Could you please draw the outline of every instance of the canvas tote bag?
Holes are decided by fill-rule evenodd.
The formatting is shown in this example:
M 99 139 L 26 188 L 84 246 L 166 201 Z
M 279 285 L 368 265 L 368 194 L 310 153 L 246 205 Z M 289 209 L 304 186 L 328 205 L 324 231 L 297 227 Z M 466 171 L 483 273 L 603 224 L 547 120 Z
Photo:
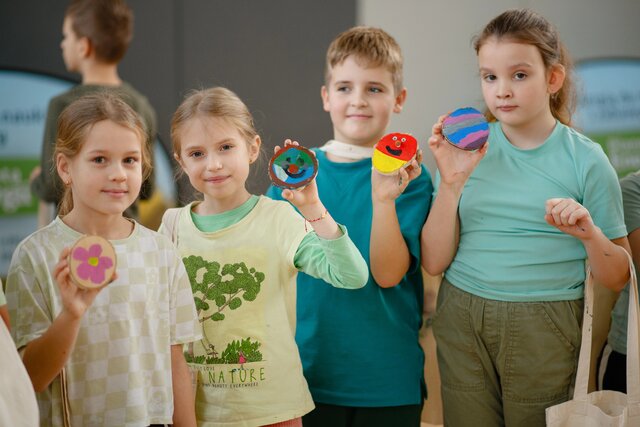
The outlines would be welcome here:
M 589 269 L 585 285 L 585 300 L 582 333 L 582 340 L 573 399 L 546 409 L 546 422 L 548 427 L 640 427 L 640 307 L 638 301 L 638 287 L 636 274 L 631 257 L 629 255 L 629 264 L 631 269 L 627 339 L 627 394 L 609 390 L 587 393 L 591 352 L 594 281 Z

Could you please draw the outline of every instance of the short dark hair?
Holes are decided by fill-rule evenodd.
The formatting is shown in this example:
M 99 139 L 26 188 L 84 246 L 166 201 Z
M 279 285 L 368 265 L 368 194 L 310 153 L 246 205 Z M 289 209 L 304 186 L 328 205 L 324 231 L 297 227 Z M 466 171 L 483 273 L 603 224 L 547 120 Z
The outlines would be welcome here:
M 127 4 L 122 0 L 72 0 L 66 9 L 65 16 L 71 19 L 72 29 L 77 37 L 86 37 L 90 40 L 98 59 L 107 63 L 118 63 L 125 54 L 133 35 L 133 13 Z

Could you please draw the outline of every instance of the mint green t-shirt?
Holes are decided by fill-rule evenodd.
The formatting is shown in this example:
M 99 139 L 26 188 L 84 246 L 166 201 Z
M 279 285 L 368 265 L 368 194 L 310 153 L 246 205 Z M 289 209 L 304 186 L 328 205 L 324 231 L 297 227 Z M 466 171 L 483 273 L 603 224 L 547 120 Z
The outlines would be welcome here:
M 463 290 L 485 298 L 506 301 L 552 301 L 577 299 L 583 296 L 586 251 L 579 240 L 545 223 L 545 201 L 552 198 L 573 198 L 589 210 L 594 222 L 610 240 L 626 236 L 622 207 L 621 193 L 616 174 L 600 146 L 574 130 L 558 122 L 548 139 L 536 149 L 522 150 L 512 145 L 504 134 L 499 123 L 490 123 L 489 150 L 465 185 L 459 206 L 460 228 L 460 243 L 455 257 L 445 274 L 448 281 Z

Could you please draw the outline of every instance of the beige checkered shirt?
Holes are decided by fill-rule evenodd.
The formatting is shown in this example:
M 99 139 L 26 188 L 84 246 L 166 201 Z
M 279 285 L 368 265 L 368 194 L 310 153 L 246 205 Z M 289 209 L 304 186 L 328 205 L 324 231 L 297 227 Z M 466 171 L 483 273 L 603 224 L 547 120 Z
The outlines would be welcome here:
M 117 254 L 117 279 L 101 292 L 83 318 L 76 344 L 66 366 L 72 426 L 141 426 L 171 422 L 173 410 L 170 345 L 191 342 L 201 337 L 190 285 L 183 265 L 169 239 L 136 223 L 133 233 L 126 239 L 112 241 Z M 58 288 L 51 274 L 62 249 L 73 244 L 80 234 L 68 227 L 59 218 L 20 243 L 14 253 L 7 279 L 7 300 L 12 320 L 12 333 L 18 349 L 42 335 L 62 309 Z M 61 426 L 62 422 L 60 383 L 58 377 L 38 398 L 42 425 Z

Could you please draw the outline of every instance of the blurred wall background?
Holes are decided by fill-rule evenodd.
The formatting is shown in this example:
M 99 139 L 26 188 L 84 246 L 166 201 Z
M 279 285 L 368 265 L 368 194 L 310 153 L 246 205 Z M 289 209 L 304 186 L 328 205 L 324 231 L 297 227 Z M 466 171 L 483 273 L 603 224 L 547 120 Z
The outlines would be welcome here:
M 169 145 L 170 117 L 189 89 L 223 84 L 238 93 L 252 111 L 263 139 L 266 156 L 250 179 L 250 191 L 261 192 L 268 186 L 266 165 L 273 146 L 289 136 L 308 146 L 319 146 L 333 135 L 328 115 L 322 109 L 320 98 L 326 48 L 336 34 L 356 24 L 379 26 L 392 34 L 402 46 L 405 58 L 404 77 L 409 96 L 402 114 L 394 116 L 389 130 L 413 133 L 418 138 L 425 153 L 425 162 L 433 174 L 435 168 L 425 143 L 438 116 L 458 107 L 468 105 L 483 108 L 475 55 L 470 41 L 491 18 L 509 8 L 529 7 L 543 14 L 555 24 L 573 57 L 576 61 L 604 57 L 640 57 L 640 0 L 493 0 L 489 1 L 455 0 L 448 2 L 429 0 L 270 0 L 266 1 L 250 0 L 219 1 L 209 0 L 128 0 L 135 14 L 135 35 L 128 52 L 120 66 L 121 77 L 131 83 L 147 96 L 157 111 L 160 137 Z M 65 71 L 59 46 L 66 0 L 0 0 L 0 67 L 22 68 L 67 77 L 79 78 Z M 434 344 L 427 332 L 423 338 L 427 352 L 427 380 L 430 386 L 430 398 L 425 407 L 425 420 L 439 425 L 441 418 Z M 433 310 L 438 281 L 428 280 L 425 297 L 426 317 Z M 42 140 L 27 142 L 40 146 Z
M 614 0 L 607 2 L 592 0 L 493 0 L 489 1 L 457 0 L 446 2 L 423 0 L 403 0 L 392 2 L 381 0 L 359 0 L 357 4 L 357 22 L 382 27 L 394 36 L 402 47 L 405 58 L 405 84 L 408 89 L 408 98 L 402 113 L 393 117 L 392 128 L 417 135 L 426 154 L 425 161 L 432 172 L 436 169 L 426 144 L 432 126 L 440 115 L 457 108 L 467 105 L 482 109 L 484 105 L 482 99 L 475 52 L 472 46 L 472 37 L 480 32 L 491 19 L 505 10 L 513 8 L 530 8 L 540 13 L 557 26 L 562 40 L 575 61 L 604 57 L 640 57 L 640 2 L 636 0 Z
M 267 153 L 251 178 L 250 191 L 261 192 L 268 186 L 266 166 L 274 145 L 289 137 L 298 139 L 308 146 L 318 145 L 331 137 L 332 129 L 322 110 L 319 93 L 323 78 L 324 56 L 327 46 L 336 34 L 355 24 L 356 1 L 328 0 L 271 0 L 267 1 L 247 0 L 225 1 L 191 0 L 127 0 L 135 15 L 133 40 L 119 68 L 121 77 L 132 84 L 148 97 L 158 114 L 158 127 L 161 138 L 168 144 L 171 115 L 190 89 L 220 85 L 228 87 L 237 93 L 253 113 Z M 0 0 L 0 66 L 24 68 L 78 79 L 79 75 L 66 72 L 61 55 L 60 45 L 66 0 Z
M 355 24 L 381 26 L 398 40 L 405 54 L 405 83 L 410 93 L 404 111 L 393 119 L 391 129 L 416 134 L 425 149 L 427 166 L 434 171 L 426 145 L 431 126 L 439 115 L 463 105 L 482 107 L 475 54 L 470 41 L 491 18 L 508 8 L 528 7 L 538 11 L 555 23 L 575 60 L 609 56 L 640 57 L 640 3 L 636 0 L 494 0 L 482 2 L 463 0 L 444 2 L 429 0 L 271 0 L 267 1 L 247 0 L 223 1 L 199 0 L 129 0 L 136 18 L 134 39 L 120 67 L 122 77 L 146 94 L 158 112 L 160 137 L 168 144 L 170 116 L 189 89 L 222 84 L 237 92 L 253 112 L 264 141 L 266 154 L 260 167 L 251 178 L 251 191 L 263 191 L 268 184 L 266 165 L 272 147 L 285 138 L 294 137 L 310 147 L 320 145 L 331 136 L 331 125 L 321 106 L 319 89 L 323 81 L 324 54 L 332 38 L 339 32 Z M 20 67 L 67 76 L 75 76 L 65 71 L 59 48 L 63 15 L 67 2 L 62 0 L 0 0 L 0 66 Z

